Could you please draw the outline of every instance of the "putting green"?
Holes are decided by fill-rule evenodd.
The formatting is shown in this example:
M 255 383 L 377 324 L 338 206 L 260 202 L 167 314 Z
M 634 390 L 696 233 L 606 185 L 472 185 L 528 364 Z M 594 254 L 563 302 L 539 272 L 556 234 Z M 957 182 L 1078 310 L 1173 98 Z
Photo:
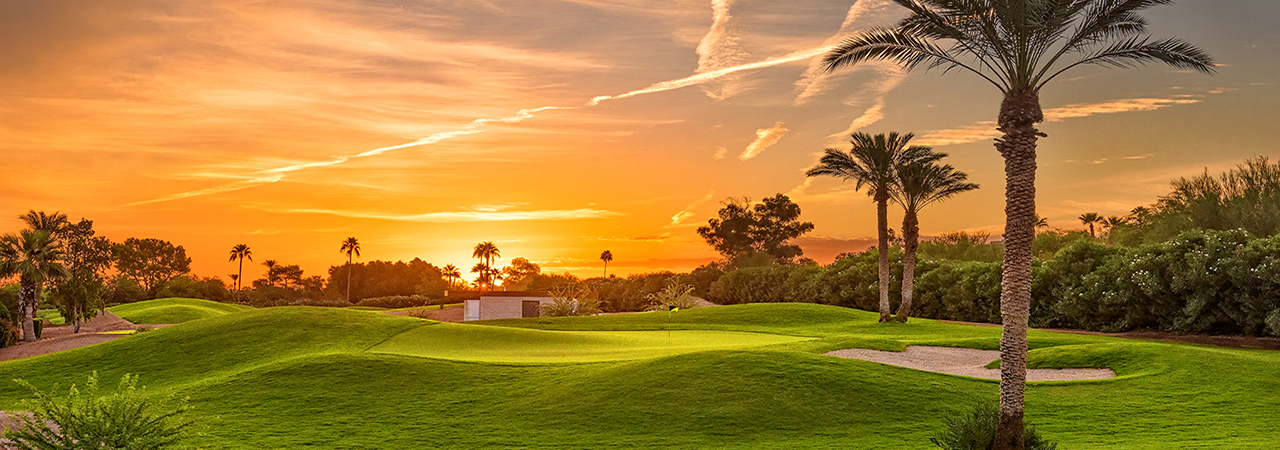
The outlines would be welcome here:
M 728 350 L 804 341 L 808 338 L 759 333 L 724 331 L 690 330 L 660 331 L 546 331 L 492 326 L 441 323 L 422 326 L 395 336 L 367 351 L 372 352 L 466 361 L 516 363 L 569 363 L 644 359 L 711 350 Z

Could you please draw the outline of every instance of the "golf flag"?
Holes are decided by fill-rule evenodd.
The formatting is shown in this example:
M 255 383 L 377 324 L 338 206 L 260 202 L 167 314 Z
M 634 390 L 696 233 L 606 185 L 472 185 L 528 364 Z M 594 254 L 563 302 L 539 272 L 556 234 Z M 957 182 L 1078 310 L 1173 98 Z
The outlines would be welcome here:
M 668 308 L 669 308 L 669 312 L 675 312 L 679 310 L 679 308 L 678 307 L 669 305 Z

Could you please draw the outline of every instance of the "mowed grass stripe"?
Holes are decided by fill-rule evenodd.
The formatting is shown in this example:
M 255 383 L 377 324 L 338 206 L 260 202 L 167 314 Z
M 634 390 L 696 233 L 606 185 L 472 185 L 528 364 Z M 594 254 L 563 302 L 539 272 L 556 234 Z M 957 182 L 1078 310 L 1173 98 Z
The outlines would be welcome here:
M 135 324 L 175 324 L 241 312 L 253 310 L 253 307 L 242 305 L 221 303 L 207 300 L 183 298 L 166 298 L 119 305 L 108 308 L 108 310 L 126 320 Z
M 416 328 L 393 337 L 369 350 L 374 353 L 384 353 L 464 361 L 510 363 L 573 363 L 641 359 L 712 350 L 730 350 L 799 342 L 808 338 L 760 333 L 702 330 L 652 331 L 549 331 L 490 326 L 443 323 Z

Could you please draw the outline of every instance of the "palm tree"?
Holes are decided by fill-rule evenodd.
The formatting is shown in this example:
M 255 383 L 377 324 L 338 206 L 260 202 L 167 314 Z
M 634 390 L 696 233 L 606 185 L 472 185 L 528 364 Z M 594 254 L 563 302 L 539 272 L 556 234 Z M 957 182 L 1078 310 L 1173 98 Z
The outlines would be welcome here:
M 476 245 L 473 251 L 473 258 L 482 259 L 485 271 L 481 274 L 484 281 L 482 284 L 487 284 L 490 289 L 493 289 L 494 279 L 493 259 L 500 258 L 500 251 L 492 241 L 486 241 Z
M 276 268 L 279 263 L 275 260 L 266 260 L 261 264 L 267 268 L 266 279 L 269 285 L 270 286 L 275 287 Z
M 477 273 L 476 284 L 482 289 L 491 284 L 490 275 L 490 268 L 483 262 L 479 262 L 474 265 L 470 271 L 472 273 Z
M 45 231 L 51 234 L 56 239 L 57 235 L 65 229 L 70 223 L 67 216 L 59 212 L 56 212 L 50 215 L 42 211 L 29 210 L 28 213 L 19 216 L 20 219 L 27 223 L 32 230 L 39 231 Z
M 462 276 L 459 268 L 452 264 L 448 264 L 442 268 L 441 275 L 449 282 L 449 286 L 452 287 L 455 285 L 455 280 L 460 280 Z
M 49 231 L 28 229 L 16 234 L 8 234 L 0 238 L 0 274 L 19 275 L 20 292 L 19 303 L 19 317 L 23 331 L 23 340 L 29 342 L 35 341 L 34 318 L 39 305 L 43 283 L 66 276 L 67 270 L 59 263 L 63 255 L 61 248 Z
M 1096 237 L 1094 225 L 1102 222 L 1102 217 L 1097 213 L 1086 213 L 1079 216 L 1079 219 L 1083 224 L 1088 226 L 1091 237 Z
M 1034 217 L 1034 229 L 1049 228 L 1049 223 L 1047 222 L 1047 218 L 1042 217 L 1037 214 Z
M 1179 39 L 1152 40 L 1147 34 L 1147 21 L 1138 14 L 1143 9 L 1172 2 L 1163 0 L 893 0 L 910 12 L 895 28 L 878 27 L 857 32 L 826 53 L 823 66 L 828 71 L 870 60 L 890 60 L 910 69 L 927 62 L 929 68 L 960 69 L 971 72 L 998 88 L 1003 97 L 997 123 L 1003 136 L 994 142 L 1006 165 L 1006 223 L 1002 291 L 1003 318 L 1001 404 L 995 450 L 1023 449 L 1023 413 L 1027 346 L 1026 333 L 1030 305 L 1032 242 L 1034 237 L 1036 141 L 1044 135 L 1035 126 L 1044 119 L 1038 95 L 1045 85 L 1069 69 L 1083 65 L 1126 68 L 1153 62 L 1212 74 L 1215 63 L 1207 53 Z
M 236 290 L 238 294 L 241 289 L 240 279 L 242 278 L 243 270 L 243 260 L 247 258 L 252 262 L 252 252 L 247 244 L 239 244 L 234 246 L 230 253 L 230 257 L 229 262 L 239 260 L 239 271 L 236 277 L 232 278 L 236 285 Z
M 851 136 L 852 148 L 847 152 L 832 148 L 827 148 L 818 165 L 805 172 L 808 177 L 826 175 L 854 181 L 856 190 L 867 186 L 867 193 L 877 202 L 880 304 L 879 309 L 881 323 L 890 320 L 891 309 L 889 301 L 890 275 L 888 254 L 889 236 L 887 213 L 887 204 L 896 181 L 896 167 L 905 160 L 913 159 L 929 151 L 927 147 L 908 146 L 909 141 L 913 138 L 913 134 L 900 135 L 896 133 L 872 135 L 858 131 Z
M 351 297 L 351 279 L 353 256 L 358 257 L 360 256 L 360 245 L 358 239 L 354 237 L 348 237 L 343 242 L 340 251 L 346 253 L 348 257 L 347 270 L 348 277 L 347 282 L 347 292 L 346 299 L 348 303 L 350 303 Z
M 604 262 L 604 276 L 607 277 L 607 264 L 613 260 L 613 256 L 610 250 L 606 250 L 600 255 L 600 259 Z
M 903 276 L 901 290 L 901 303 L 898 310 L 897 320 L 903 322 L 908 320 L 913 302 L 914 286 L 914 273 L 919 235 L 918 213 L 923 208 L 931 204 L 943 201 L 957 194 L 979 188 L 977 184 L 967 182 L 968 177 L 967 173 L 956 171 L 951 165 L 941 165 L 936 162 L 948 155 L 942 153 L 932 153 L 901 165 L 897 169 L 897 187 L 891 191 L 892 199 L 904 208 L 903 230 Z

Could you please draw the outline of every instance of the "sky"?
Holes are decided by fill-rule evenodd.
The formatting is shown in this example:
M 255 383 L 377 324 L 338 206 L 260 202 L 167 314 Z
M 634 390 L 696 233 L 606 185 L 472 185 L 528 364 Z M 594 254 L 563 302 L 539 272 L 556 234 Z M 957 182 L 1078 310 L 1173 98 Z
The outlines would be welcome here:
M 847 149 L 849 133 L 913 132 L 916 144 L 931 145 L 983 187 L 921 212 L 922 234 L 983 230 L 999 236 L 1003 225 L 1003 164 L 991 142 L 1000 93 L 971 73 L 901 70 L 889 64 L 871 63 L 827 74 L 817 66 L 823 51 L 854 30 L 896 22 L 905 11 L 882 0 L 557 0 L 365 1 L 5 0 L 0 12 L 0 232 L 21 229 L 17 216 L 33 208 L 91 220 L 109 238 L 154 237 L 185 246 L 197 275 L 226 277 L 237 269 L 227 255 L 235 244 L 249 244 L 258 263 L 269 258 L 319 275 L 345 260 L 338 247 L 349 235 L 361 240 L 362 260 L 422 260 L 470 269 L 474 244 L 493 240 L 501 251 L 500 265 L 522 256 L 550 271 L 590 276 L 602 273 L 601 251 L 612 251 L 611 274 L 688 270 L 719 258 L 695 233 L 727 198 L 790 195 L 816 229 L 798 241 L 808 256 L 826 264 L 840 252 L 865 250 L 875 233 L 875 207 L 865 193 L 835 178 L 806 179 L 804 173 L 827 147 Z M 1214 76 L 1156 66 L 1126 71 L 1085 66 L 1067 73 L 1040 93 L 1047 117 L 1038 155 L 1038 210 L 1054 227 L 1079 228 L 1079 213 L 1117 215 L 1158 200 L 1173 178 L 1226 170 L 1252 155 L 1279 156 L 1280 54 L 1280 3 L 1270 0 L 1183 0 L 1147 11 L 1153 35 L 1186 39 L 1211 53 L 1222 66 Z M 890 220 L 896 229 L 902 215 L 891 208 Z

